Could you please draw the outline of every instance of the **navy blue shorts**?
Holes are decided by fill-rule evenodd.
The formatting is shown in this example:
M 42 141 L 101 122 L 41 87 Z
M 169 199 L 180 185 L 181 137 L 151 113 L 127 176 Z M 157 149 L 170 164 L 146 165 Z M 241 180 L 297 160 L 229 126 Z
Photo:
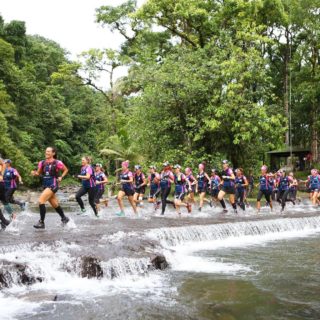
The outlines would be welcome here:
M 175 199 L 183 201 L 185 196 L 185 193 L 183 192 L 177 192 L 179 193 L 175 193 L 174 197 Z
M 235 187 L 233 186 L 234 187 L 228 186 L 230 187 L 224 186 L 223 186 L 221 190 L 227 194 L 235 194 Z
M 200 187 L 202 188 L 198 188 L 198 192 L 199 194 L 202 193 L 206 193 L 207 190 L 206 187 Z
M 215 188 L 217 189 L 212 189 L 211 192 L 211 196 L 216 198 L 217 197 L 219 193 L 219 189 Z
M 134 194 L 134 190 L 132 189 L 127 188 L 123 188 L 122 190 L 125 194 L 125 195 L 129 197 L 129 196 L 133 196 Z
M 135 188 L 135 193 L 140 194 L 145 194 L 145 186 L 139 188 Z
M 54 193 L 56 193 L 59 189 L 58 185 L 55 186 L 53 185 L 49 186 L 43 186 L 43 190 L 48 189 L 46 188 L 52 189 L 50 190 Z

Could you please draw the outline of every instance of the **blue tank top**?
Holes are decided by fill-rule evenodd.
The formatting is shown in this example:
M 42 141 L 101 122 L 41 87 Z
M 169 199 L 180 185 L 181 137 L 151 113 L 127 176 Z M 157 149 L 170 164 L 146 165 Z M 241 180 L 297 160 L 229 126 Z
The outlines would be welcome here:
M 130 181 L 129 183 L 130 178 L 130 174 L 131 175 L 133 174 L 129 171 L 128 171 L 124 173 L 122 172 L 120 175 L 120 179 L 123 180 L 128 180 L 128 182 L 126 183 L 122 183 L 122 188 L 123 192 L 125 190 L 133 190 L 133 185 Z
M 235 184 L 238 191 L 244 191 L 245 187 L 243 185 L 245 182 L 244 176 L 238 177 L 237 175 L 235 178 Z
M 156 175 L 157 174 L 153 173 L 149 176 L 150 178 L 150 188 L 153 192 L 154 191 L 158 190 L 159 186 L 159 183 L 156 183 L 155 180 Z
M 212 176 L 211 179 L 211 189 L 214 190 L 218 189 L 220 184 L 220 180 L 218 176 L 216 175 L 214 176 Z
M 3 176 L 6 190 L 7 189 L 11 188 L 15 188 L 17 187 L 16 183 L 16 179 L 15 170 L 12 168 L 8 169 L 6 168 L 4 172 L 4 176 Z
M 184 193 L 185 191 L 185 178 L 184 174 L 180 174 L 180 175 L 175 174 L 174 176 L 175 188 L 175 192 L 178 193 Z
M 207 179 L 205 174 L 204 172 L 202 173 L 198 173 L 197 177 L 198 183 L 198 188 L 203 189 L 205 189 L 207 184 Z
M 144 175 L 142 172 L 138 175 L 139 174 L 134 174 L 135 182 L 135 186 L 137 187 L 143 183 Z
M 234 187 L 234 180 L 228 179 L 223 179 L 223 187 L 228 187 L 226 188 L 233 187 Z M 227 170 L 222 171 L 222 176 L 226 176 L 231 177 L 231 169 L 227 169 Z
M 261 176 L 259 177 L 260 191 L 269 191 L 269 182 L 268 177 L 264 175 L 265 176 Z
M 85 165 L 87 166 L 83 166 L 81 169 L 80 175 L 85 176 L 88 174 L 90 174 L 90 179 L 82 179 L 82 186 L 85 188 L 95 188 L 96 184 L 95 183 L 95 177 L 93 168 L 89 165 Z
M 281 191 L 285 191 L 289 189 L 289 181 L 288 177 L 281 177 L 280 179 L 279 186 L 279 190 Z
M 98 172 L 100 173 L 95 173 L 95 180 L 100 182 L 104 180 L 105 179 L 105 175 L 104 172 Z M 103 190 L 104 192 L 105 188 L 104 184 L 97 184 L 96 187 L 96 189 L 101 190 Z
M 42 162 L 43 186 L 45 187 L 48 187 L 52 188 L 53 187 L 57 187 L 57 179 L 58 175 L 57 168 L 57 160 L 55 160 L 52 162 L 48 162 L 44 160 Z
M 161 173 L 160 177 L 161 181 L 160 179 L 160 184 L 161 188 L 166 188 L 171 186 L 171 182 L 170 177 L 171 175 L 171 171 L 165 171 Z
M 316 176 L 312 176 L 311 174 L 310 178 L 309 187 L 314 190 L 317 189 L 319 189 L 320 185 L 320 180 L 318 175 Z

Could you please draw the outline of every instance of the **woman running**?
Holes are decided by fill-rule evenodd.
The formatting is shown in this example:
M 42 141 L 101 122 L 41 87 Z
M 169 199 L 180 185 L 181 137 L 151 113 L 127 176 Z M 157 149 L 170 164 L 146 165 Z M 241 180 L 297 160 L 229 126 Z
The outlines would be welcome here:
M 277 201 L 278 203 L 278 187 L 280 179 L 280 177 L 278 171 L 276 172 L 274 172 L 273 177 L 273 188 L 271 196 L 272 201 Z
M 293 172 L 290 172 L 289 175 L 291 177 L 292 181 L 289 186 L 289 198 L 292 202 L 294 204 L 296 203 L 297 197 L 298 185 L 298 181 L 294 176 Z
M 150 188 L 150 194 L 149 192 L 148 202 L 154 204 L 155 210 L 157 210 L 158 209 L 161 202 L 158 201 L 157 198 L 160 193 L 160 175 L 161 174 L 157 173 L 156 168 L 153 164 L 149 168 L 148 184 L 147 184 Z
M 318 203 L 318 198 L 320 194 L 320 177 L 317 170 L 316 169 L 312 169 L 311 171 L 311 175 L 308 176 L 307 185 L 310 191 L 310 198 L 312 202 L 313 205 L 317 205 Z
M 221 180 L 216 171 L 216 169 L 212 169 L 211 172 L 210 183 L 210 187 L 209 187 L 211 195 L 211 199 L 212 203 L 219 201 L 222 206 L 223 210 L 223 212 L 227 212 L 225 201 L 223 199 L 221 200 L 220 201 L 218 199 L 218 195 L 220 190 Z
M 0 200 L 2 203 L 6 212 L 10 215 L 11 219 L 14 219 L 14 215 L 13 210 L 9 202 L 7 202 L 6 197 L 6 191 L 4 177 L 5 168 L 6 168 L 5 162 L 4 160 L 0 158 L 0 196 Z
M 98 217 L 97 206 L 96 208 L 95 199 L 96 187 L 94 170 L 92 166 L 90 165 L 91 161 L 91 160 L 88 156 L 84 156 L 81 161 L 82 165 L 80 175 L 76 176 L 81 180 L 82 185 L 76 195 L 76 200 L 80 206 L 81 212 L 77 214 L 81 214 L 87 211 L 86 210 L 83 202 L 81 197 L 88 193 L 88 197 L 89 203 L 96 217 Z
M 160 182 L 161 194 L 162 210 L 161 215 L 165 215 L 164 214 L 166 208 L 166 204 L 170 204 L 174 205 L 174 202 L 167 200 L 171 190 L 171 184 L 174 183 L 174 176 L 171 169 L 169 162 L 165 162 L 163 165 L 163 169 L 160 175 Z
M 244 176 L 242 168 L 238 168 L 236 171 L 235 183 L 236 191 L 235 195 L 236 199 L 236 202 L 243 211 L 245 211 L 245 206 L 244 202 L 246 189 L 249 184 L 247 178 Z
M 222 179 L 221 186 L 222 186 L 220 191 L 219 192 L 218 197 L 219 201 L 223 200 L 225 195 L 228 194 L 230 203 L 231 204 L 233 208 L 235 213 L 237 213 L 237 207 L 235 201 L 235 187 L 234 183 L 235 179 L 235 176 L 232 169 L 229 167 L 229 163 L 227 160 L 223 160 L 222 165 L 223 163 Z
M 174 200 L 176 211 L 179 215 L 181 215 L 180 208 L 182 206 L 186 207 L 189 214 L 190 212 L 191 214 L 191 204 L 189 203 L 184 203 L 183 201 L 185 196 L 186 190 L 186 183 L 188 183 L 188 182 L 185 175 L 181 172 L 181 166 L 177 164 L 177 165 L 174 166 L 175 172 L 174 176 L 175 190 L 175 200 Z
M 38 169 L 31 172 L 32 176 L 38 176 L 42 175 L 43 192 L 40 194 L 39 201 L 40 219 L 38 223 L 34 225 L 34 228 L 39 229 L 44 229 L 45 227 L 46 206 L 45 205 L 48 200 L 50 204 L 55 210 L 59 215 L 63 224 L 68 224 L 69 218 L 64 214 L 63 210 L 60 206 L 56 194 L 59 188 L 59 184 L 62 180 L 68 173 L 68 168 L 59 160 L 57 160 L 57 150 L 53 147 L 48 147 L 45 152 L 45 160 L 40 161 L 38 164 Z M 61 176 L 59 176 L 59 172 L 62 172 Z
M 145 192 L 145 187 L 147 183 L 146 180 L 144 173 L 141 170 L 141 166 L 139 165 L 135 165 L 134 170 L 135 168 L 135 172 L 133 176 L 134 180 L 134 191 L 135 189 L 134 197 L 134 201 L 135 201 L 137 205 L 143 206 L 143 199 Z
M 193 176 L 192 171 L 190 168 L 186 168 L 185 171 L 186 178 L 188 183 L 186 184 L 187 192 L 187 199 L 189 203 L 193 203 L 194 205 L 195 201 L 194 196 L 195 196 L 196 186 L 198 182 L 196 178 Z
M 108 179 L 102 168 L 102 164 L 98 163 L 95 166 L 95 177 L 96 185 L 95 198 L 95 202 L 97 209 L 98 213 L 100 210 L 100 203 L 102 198 L 105 191 L 105 186 L 108 182 Z M 107 200 L 103 200 L 106 205 L 108 204 Z
M 127 196 L 135 214 L 137 214 L 137 209 L 136 204 L 133 197 L 134 193 L 134 189 L 133 184 L 134 181 L 132 172 L 129 169 L 129 161 L 126 161 L 122 162 L 122 171 L 120 175 L 120 179 L 121 189 L 118 194 L 117 199 L 120 208 L 120 212 L 117 213 L 118 216 L 123 216 L 125 215 L 124 210 L 123 199 L 126 195 Z
M 20 175 L 16 169 L 11 166 L 12 163 L 10 159 L 6 159 L 5 162 L 6 168 L 4 172 L 4 178 L 5 186 L 6 194 L 5 192 L 6 201 L 7 203 L 16 204 L 23 210 L 25 209 L 25 202 L 22 202 L 14 199 L 13 195 L 17 189 L 17 179 L 19 182 L 19 184 L 23 184 L 22 179 Z
M 267 176 L 269 180 L 270 199 L 273 201 L 273 194 L 275 193 L 274 189 L 275 191 L 276 185 L 276 177 L 274 173 L 270 172 L 267 175 Z M 267 204 L 269 205 L 268 202 Z M 272 212 L 272 207 L 271 210 Z
M 284 171 L 280 170 L 278 172 L 279 176 L 277 201 L 281 204 L 281 212 L 283 212 L 287 201 L 291 201 L 292 200 L 288 199 L 289 191 L 290 191 L 289 186 L 293 181 L 291 177 L 290 176 L 286 176 Z
M 272 212 L 273 205 L 272 207 L 271 193 L 272 195 L 272 184 L 271 180 L 272 178 L 271 176 L 267 174 L 267 166 L 263 165 L 261 168 L 261 174 L 259 178 L 259 191 L 257 197 L 257 211 L 259 214 L 261 207 L 261 202 L 262 196 L 264 196 L 266 200 L 266 201 L 269 205 Z
M 5 194 L 5 186 L 3 178 L 4 168 L 4 163 L 2 159 L 0 157 L 0 201 L 4 204 L 6 203 Z M 7 229 L 6 228 L 10 223 L 10 221 L 5 218 L 0 208 L 0 215 L 1 229 L 3 230 Z
M 208 182 L 210 181 L 208 174 L 204 171 L 205 167 L 203 163 L 199 164 L 199 171 L 197 177 L 197 191 L 200 197 L 198 210 L 201 211 L 204 203 L 206 200 L 206 202 L 210 202 L 209 200 L 205 198 L 208 186 Z

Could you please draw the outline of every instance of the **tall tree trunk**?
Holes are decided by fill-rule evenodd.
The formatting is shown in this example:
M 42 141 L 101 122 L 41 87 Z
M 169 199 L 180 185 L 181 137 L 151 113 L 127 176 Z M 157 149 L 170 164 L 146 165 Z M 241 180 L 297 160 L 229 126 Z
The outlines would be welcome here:
M 318 113 L 319 99 L 316 98 L 318 97 L 313 97 L 312 101 L 311 118 L 311 148 L 312 158 L 314 163 L 318 163 L 319 162 L 319 158 L 318 135 L 319 135 L 318 128 Z M 312 55 L 311 59 L 312 63 L 312 77 L 313 83 L 316 87 L 317 84 L 316 79 L 316 74 L 318 55 L 318 50 L 316 46 L 316 43 L 312 48 Z
M 289 73 L 290 53 L 290 35 L 288 27 L 287 27 L 285 31 L 285 35 L 286 41 L 284 57 L 284 109 L 285 115 L 289 123 Z M 285 143 L 288 148 L 290 143 L 289 138 L 289 131 L 290 129 L 288 125 L 288 130 L 286 131 L 285 138 Z
M 317 110 L 316 110 L 313 105 L 312 115 L 312 119 L 311 146 L 312 160 L 314 163 L 318 163 L 319 159 L 318 144 L 318 137 L 317 118 Z
M 116 116 L 115 103 L 114 84 L 113 80 L 114 72 L 115 67 L 113 65 L 109 74 L 109 81 L 111 98 L 110 100 L 111 104 L 111 108 L 112 126 L 112 134 L 116 134 L 117 130 L 116 125 Z

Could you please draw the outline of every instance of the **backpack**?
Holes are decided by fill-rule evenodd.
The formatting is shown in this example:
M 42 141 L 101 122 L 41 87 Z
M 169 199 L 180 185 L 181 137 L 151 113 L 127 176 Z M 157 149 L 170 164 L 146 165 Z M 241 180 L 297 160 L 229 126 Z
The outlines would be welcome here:
M 58 178 L 59 174 L 58 176 L 57 165 L 57 160 L 54 160 L 51 165 L 49 173 L 51 177 L 53 177 Z M 44 171 L 46 160 L 42 160 L 41 165 L 42 172 L 44 172 Z

